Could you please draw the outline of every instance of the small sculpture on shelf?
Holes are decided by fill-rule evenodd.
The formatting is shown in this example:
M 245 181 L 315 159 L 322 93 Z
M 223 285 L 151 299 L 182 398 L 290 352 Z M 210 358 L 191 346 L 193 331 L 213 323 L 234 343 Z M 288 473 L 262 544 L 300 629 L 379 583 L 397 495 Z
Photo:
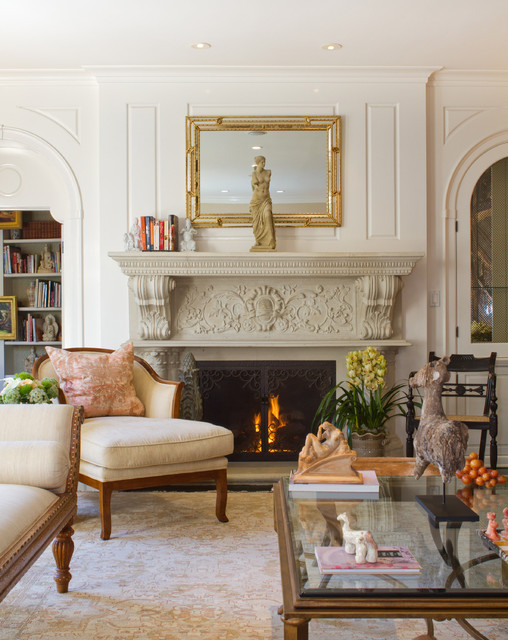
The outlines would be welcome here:
M 181 238 L 180 249 L 182 251 L 195 251 L 196 247 L 196 243 L 194 237 L 196 234 L 196 230 L 192 228 L 191 221 L 189 218 L 186 218 L 184 228 L 181 233 L 182 239 Z
M 44 319 L 43 326 L 43 330 L 42 341 L 49 342 L 56 341 L 58 337 L 59 329 L 58 325 L 55 318 L 53 314 L 47 314 Z
M 352 468 L 352 462 L 357 459 L 356 453 L 350 449 L 342 431 L 329 422 L 325 422 L 319 426 L 317 435 L 308 432 L 303 448 L 299 454 L 297 471 L 291 474 L 291 481 L 297 483 L 307 483 L 311 482 L 324 483 L 339 483 L 360 484 L 364 481 L 362 475 Z
M 142 247 L 141 242 L 141 228 L 137 217 L 134 222 L 131 226 L 129 232 L 124 234 L 124 251 L 141 251 Z
M 455 476 L 455 471 L 463 469 L 468 438 L 468 428 L 464 423 L 446 418 L 443 408 L 441 397 L 444 384 L 449 380 L 450 376 L 447 366 L 450 360 L 447 356 L 439 360 L 428 363 L 409 380 L 409 384 L 413 387 L 421 387 L 425 389 L 425 397 L 423 402 L 421 416 L 415 439 L 415 462 L 414 475 L 416 479 L 420 478 L 430 463 L 437 466 L 439 470 L 444 484 L 448 482 Z
M 49 251 L 47 243 L 42 251 L 40 258 L 40 264 L 38 268 L 38 273 L 55 273 L 55 267 L 51 252 Z
M 346 553 L 355 555 L 355 562 L 359 564 L 368 563 L 373 563 L 377 562 L 378 556 L 378 546 L 374 540 L 372 534 L 369 530 L 355 530 L 351 529 L 347 513 L 342 513 L 337 516 L 337 520 L 342 523 L 342 532 L 344 547 Z
M 35 347 L 32 346 L 30 351 L 24 359 L 24 371 L 31 374 L 33 367 L 34 364 L 38 356 L 35 350 Z

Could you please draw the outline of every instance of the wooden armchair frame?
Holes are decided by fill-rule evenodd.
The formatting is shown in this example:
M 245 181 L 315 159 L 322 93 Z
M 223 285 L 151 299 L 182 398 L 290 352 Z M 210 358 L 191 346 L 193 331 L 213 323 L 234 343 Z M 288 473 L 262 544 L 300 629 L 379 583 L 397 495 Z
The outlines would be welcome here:
M 216 489 L 216 517 L 221 522 L 229 522 L 226 515 L 227 493 L 227 468 L 155 476 L 103 481 L 91 477 L 83 473 L 79 472 L 79 481 L 98 490 L 99 494 L 101 525 L 101 536 L 102 540 L 109 540 L 111 533 L 111 496 L 113 491 L 133 490 L 165 486 L 175 484 L 182 484 L 211 481 L 215 483 Z M 181 393 L 184 383 L 161 379 L 147 362 L 138 356 L 134 356 L 135 363 L 143 367 L 157 384 L 171 385 L 176 387 L 172 405 L 170 409 L 171 417 L 178 419 Z M 48 366 L 49 356 L 45 353 L 35 361 L 33 368 L 33 376 L 38 379 L 47 375 L 44 369 Z M 66 351 L 86 353 L 99 353 L 111 354 L 114 350 L 102 348 L 75 347 L 65 349 Z M 65 403 L 66 399 L 62 391 L 60 394 L 60 402 Z

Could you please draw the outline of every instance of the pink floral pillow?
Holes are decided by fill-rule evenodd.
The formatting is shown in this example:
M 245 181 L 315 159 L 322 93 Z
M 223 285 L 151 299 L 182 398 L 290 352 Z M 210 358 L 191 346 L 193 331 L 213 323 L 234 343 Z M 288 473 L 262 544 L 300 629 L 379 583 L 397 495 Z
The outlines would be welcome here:
M 99 353 L 93 354 L 68 351 L 47 346 L 46 351 L 60 380 L 60 385 L 69 403 L 84 406 L 85 417 L 124 415 L 144 416 L 144 406 L 137 397 L 132 381 L 134 356 L 132 343 L 127 343 L 112 353 Z

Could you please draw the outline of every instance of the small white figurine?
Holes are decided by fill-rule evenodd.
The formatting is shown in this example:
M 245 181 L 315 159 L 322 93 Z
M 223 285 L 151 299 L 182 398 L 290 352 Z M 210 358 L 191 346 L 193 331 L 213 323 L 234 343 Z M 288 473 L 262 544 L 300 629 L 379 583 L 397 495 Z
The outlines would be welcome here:
M 368 563 L 373 563 L 377 562 L 378 556 L 378 546 L 374 540 L 371 532 L 367 530 L 351 530 L 347 513 L 342 513 L 337 516 L 337 520 L 342 521 L 342 532 L 345 552 L 349 554 L 355 554 L 355 562 L 359 564 Z
M 180 251 L 195 251 L 196 247 L 196 243 L 194 239 L 193 239 L 196 234 L 196 230 L 192 228 L 190 219 L 186 218 L 185 222 L 185 226 L 181 233 L 182 238 L 180 246 Z
M 56 341 L 58 336 L 59 328 L 54 316 L 51 313 L 45 316 L 43 324 L 43 334 L 42 339 L 47 342 Z
M 141 229 L 137 218 L 136 218 L 129 231 L 129 232 L 124 234 L 124 251 L 139 251 L 142 249 L 141 240 Z

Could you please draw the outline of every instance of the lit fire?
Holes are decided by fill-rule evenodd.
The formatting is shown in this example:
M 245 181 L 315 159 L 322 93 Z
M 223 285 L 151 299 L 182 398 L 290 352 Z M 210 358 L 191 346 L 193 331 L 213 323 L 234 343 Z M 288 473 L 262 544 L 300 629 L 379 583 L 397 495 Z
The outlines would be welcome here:
M 279 428 L 287 426 L 287 424 L 281 416 L 281 410 L 279 402 L 279 396 L 270 394 L 268 398 L 269 405 L 268 408 L 268 448 L 271 452 L 280 450 L 280 446 L 277 443 L 277 437 L 276 433 Z M 256 444 L 255 448 L 256 452 L 262 452 L 261 424 L 262 422 L 261 413 L 255 413 L 253 420 L 253 425 L 256 436 Z

